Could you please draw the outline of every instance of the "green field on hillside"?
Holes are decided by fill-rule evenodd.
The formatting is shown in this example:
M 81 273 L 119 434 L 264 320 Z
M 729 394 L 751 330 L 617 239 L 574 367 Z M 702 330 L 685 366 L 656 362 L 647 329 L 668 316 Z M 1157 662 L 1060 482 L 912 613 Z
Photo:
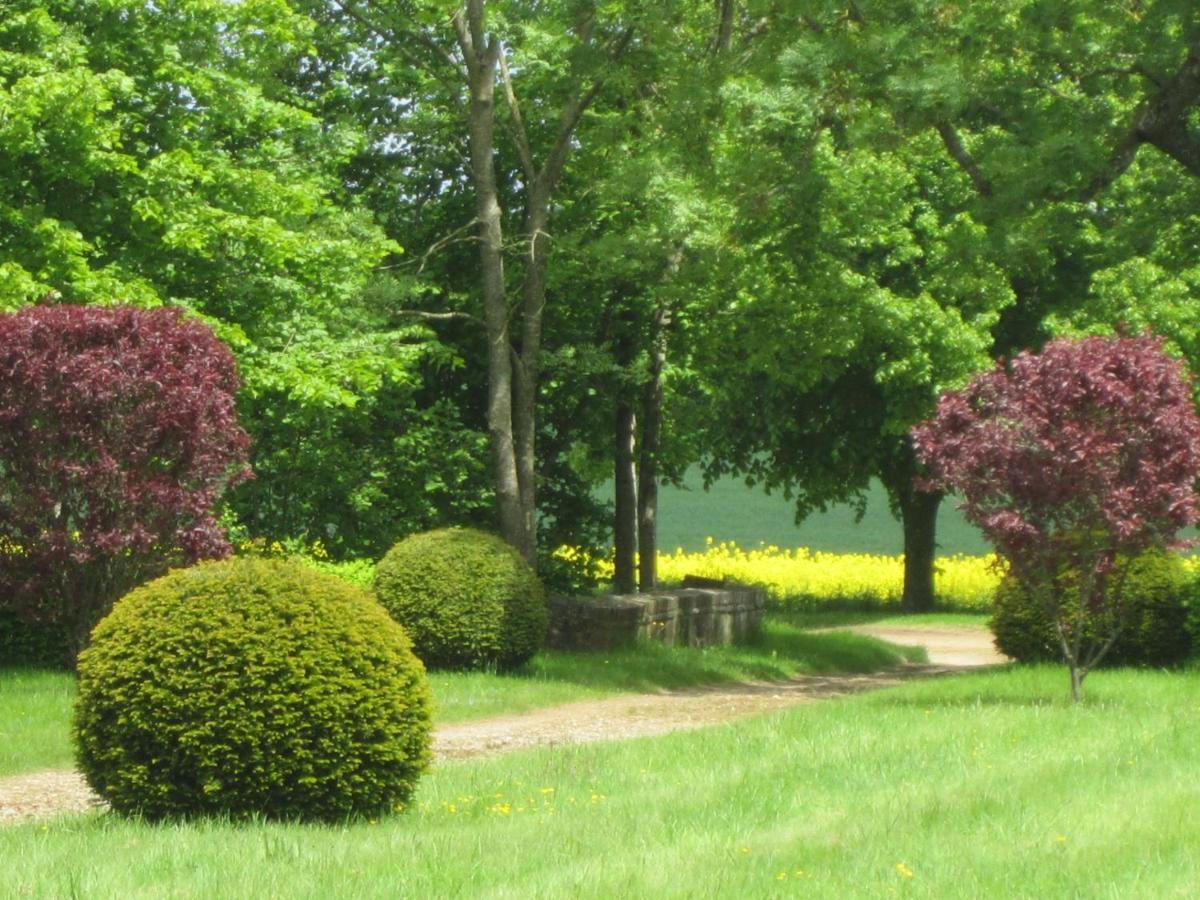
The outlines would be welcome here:
M 854 509 L 846 506 L 833 507 L 827 513 L 816 513 L 797 526 L 794 503 L 778 493 L 767 495 L 759 486 L 748 488 L 741 479 L 724 478 L 705 490 L 699 470 L 691 470 L 682 488 L 660 487 L 659 548 L 668 553 L 677 548 L 690 552 L 703 550 L 708 536 L 717 542 L 732 541 L 747 549 L 763 543 L 786 547 L 805 546 L 818 551 L 895 555 L 903 551 L 901 524 L 889 511 L 886 492 L 878 482 L 872 483 L 865 516 L 857 523 Z M 983 554 L 991 550 L 977 530 L 964 521 L 953 499 L 944 502 L 939 516 L 938 539 L 941 554 Z M 603 499 L 612 500 L 612 486 L 608 483 L 598 493 Z

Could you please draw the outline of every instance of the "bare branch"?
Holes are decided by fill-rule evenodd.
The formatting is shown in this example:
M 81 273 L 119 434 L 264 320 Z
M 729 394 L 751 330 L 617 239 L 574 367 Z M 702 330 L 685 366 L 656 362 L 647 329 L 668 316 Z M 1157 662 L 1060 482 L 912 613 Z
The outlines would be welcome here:
M 467 15 L 466 23 L 472 43 L 477 53 L 482 53 L 487 45 L 484 32 L 485 0 L 468 0 L 466 9 Z
M 712 43 L 712 51 L 714 55 L 719 55 L 728 51 L 732 42 L 733 23 L 735 8 L 735 0 L 715 0 L 715 4 L 718 18 L 717 26 Z
M 460 83 L 450 78 L 440 66 L 432 67 L 412 53 L 406 43 L 406 39 L 411 39 L 419 43 L 432 53 L 438 61 L 460 78 L 466 75 L 461 64 L 425 33 L 419 29 L 413 30 L 392 22 L 386 29 L 366 16 L 347 0 L 337 0 L 337 8 L 344 14 L 353 19 L 378 39 L 386 43 L 389 49 L 398 53 L 415 67 L 429 72 L 445 86 L 449 88 L 452 102 L 459 103 Z M 366 5 L 386 20 L 390 18 L 388 11 L 375 0 L 362 0 Z
M 394 34 L 415 41 L 424 47 L 443 64 L 459 75 L 463 75 L 462 65 L 446 49 L 431 38 L 429 34 L 419 27 L 412 28 L 398 22 L 394 17 L 394 10 L 379 0 L 361 0 L 366 6 L 385 19 L 391 21 Z M 394 49 L 403 49 L 394 47 L 396 42 L 392 40 L 391 45 Z M 360 22 L 364 21 L 361 16 L 356 16 Z M 346 3 L 342 0 L 344 9 Z
M 575 128 L 583 114 L 594 100 L 605 83 L 605 75 L 599 75 L 584 94 L 573 98 L 564 106 L 560 118 L 556 141 L 538 177 L 547 180 L 552 184 L 556 181 L 564 163 L 567 151 Z M 630 27 L 624 30 L 611 49 L 609 55 L 611 61 L 615 63 L 624 55 L 634 35 L 634 29 Z
M 448 246 L 455 243 L 480 240 L 477 235 L 461 237 L 462 233 L 476 227 L 479 223 L 479 218 L 473 218 L 472 220 L 431 244 L 421 256 L 418 267 L 415 274 L 419 275 L 423 272 L 431 256 Z
M 520 159 L 527 179 L 531 182 L 537 177 L 537 168 L 534 162 L 528 139 L 528 134 L 524 124 L 508 67 L 505 55 L 502 50 L 499 56 L 499 66 L 506 99 L 512 115 L 514 124 L 513 135 Z
M 956 130 L 947 122 L 939 122 L 935 127 L 942 139 L 944 145 L 951 156 L 969 176 L 977 191 L 982 197 L 990 197 L 993 193 L 993 187 L 990 181 L 982 172 L 973 158 L 964 146 Z
M 475 45 L 470 31 L 464 19 L 462 9 L 457 9 L 452 16 L 452 23 L 463 55 L 469 67 L 477 65 L 475 49 Z
M 486 328 L 486 323 L 481 319 L 468 313 L 458 311 L 438 312 L 410 309 L 395 310 L 395 315 L 416 317 L 431 321 L 443 321 L 458 320 L 465 321 L 482 328 Z
M 1200 177 L 1200 136 L 1188 127 L 1188 112 L 1200 102 L 1200 44 L 1194 44 L 1180 68 L 1156 93 L 1138 108 L 1128 129 L 1118 142 L 1106 163 L 1081 192 L 1081 199 L 1089 200 L 1102 191 L 1125 171 L 1132 163 L 1142 143 L 1149 143 L 1181 164 L 1192 174 Z

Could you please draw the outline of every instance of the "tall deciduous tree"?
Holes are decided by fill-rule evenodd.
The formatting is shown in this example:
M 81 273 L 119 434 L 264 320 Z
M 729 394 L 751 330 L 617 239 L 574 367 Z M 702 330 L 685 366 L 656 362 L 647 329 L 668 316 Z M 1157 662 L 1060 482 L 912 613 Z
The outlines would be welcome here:
M 325 18 L 355 39 L 380 79 L 392 89 L 394 102 L 409 112 L 391 137 L 392 143 L 420 142 L 432 126 L 445 136 L 457 129 L 464 163 L 445 180 L 444 189 L 458 197 L 468 184 L 474 220 L 449 224 L 446 240 L 470 227 L 477 248 L 477 309 L 425 310 L 426 318 L 474 319 L 484 329 L 487 366 L 487 418 L 500 532 L 532 561 L 537 546 L 537 416 L 547 311 L 554 296 L 547 290 L 547 266 L 555 228 L 552 218 L 566 202 L 560 193 L 570 160 L 590 144 L 589 120 L 612 110 L 612 86 L 625 78 L 628 59 L 655 52 L 659 25 L 676 13 L 673 3 L 663 9 L 623 3 L 559 2 L 538 5 L 514 0 L 467 0 L 446 9 L 418 5 L 403 16 L 388 4 L 365 0 L 345 0 L 326 7 Z M 403 94 L 415 86 L 416 99 Z
M 1180 362 L 1164 354 L 1160 339 L 1146 336 L 1114 339 L 1054 340 L 1039 354 L 1023 353 L 940 399 L 936 417 L 914 429 L 914 443 L 936 489 L 961 491 L 965 517 L 980 527 L 1023 584 L 1029 585 L 1057 628 L 1075 699 L 1080 700 L 1082 681 L 1113 644 L 1122 627 L 1121 592 L 1113 589 L 1113 571 L 1119 556 L 1131 558 L 1146 549 L 1171 543 L 1179 529 L 1197 520 L 1200 502 L 1194 488 L 1200 473 L 1200 423 L 1193 404 L 1191 378 Z M 1085 638 L 1090 621 L 1112 623 L 1093 641 Z M 1064 573 L 1070 573 L 1074 594 L 1062 591 Z
M 925 606 L 932 600 L 930 568 L 936 498 L 911 489 L 913 466 L 901 423 L 924 414 L 937 392 L 995 354 L 1037 346 L 1056 330 L 1112 328 L 1120 321 L 1154 324 L 1182 347 L 1195 344 L 1184 311 L 1194 280 L 1185 247 L 1191 227 L 1197 105 L 1200 100 L 1197 60 L 1200 17 L 1193 3 L 1165 0 L 1128 7 L 1080 2 L 937 3 L 914 9 L 882 2 L 815 2 L 790 23 L 770 22 L 761 65 L 727 91 L 755 111 L 731 122 L 737 157 L 754 159 L 720 195 L 737 199 L 736 244 L 750 295 L 733 315 L 744 315 L 773 293 L 824 309 L 810 330 L 791 329 L 810 371 L 781 354 L 760 353 L 759 377 L 779 399 L 769 420 L 786 421 L 787 395 L 796 406 L 797 429 L 757 443 L 737 435 L 741 452 L 723 452 L 713 473 L 732 468 L 798 493 L 800 513 L 825 501 L 847 499 L 871 470 L 883 478 L 905 521 L 907 606 Z M 926 229 L 930 216 L 912 220 L 914 240 L 897 242 L 896 222 L 870 218 L 880 209 L 875 185 L 899 192 L 898 217 L 909 195 L 887 176 L 845 193 L 820 188 L 820 158 L 828 153 L 910 173 L 923 207 L 961 230 L 962 239 L 937 238 Z M 912 324 L 869 332 L 889 294 L 903 306 L 916 288 L 944 309 L 960 308 L 966 329 L 914 304 Z M 832 270 L 822 259 L 831 225 L 849 234 Z M 940 332 L 964 338 L 950 354 L 917 347 Z M 777 302 L 774 313 L 761 315 L 783 333 L 791 328 L 786 304 Z M 865 283 L 878 290 L 864 308 L 846 300 Z M 731 331 L 755 346 L 771 333 L 746 326 Z M 789 257 L 797 261 L 792 271 L 760 262 Z M 789 446 L 804 463 L 771 456 Z

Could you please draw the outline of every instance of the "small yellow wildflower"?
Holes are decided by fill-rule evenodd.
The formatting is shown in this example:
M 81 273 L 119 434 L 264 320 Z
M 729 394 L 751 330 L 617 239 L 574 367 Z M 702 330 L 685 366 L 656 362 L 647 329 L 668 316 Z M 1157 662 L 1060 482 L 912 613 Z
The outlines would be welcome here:
M 897 872 L 902 878 L 909 879 L 913 878 L 914 873 L 905 863 L 901 862 L 896 864 L 895 868 Z

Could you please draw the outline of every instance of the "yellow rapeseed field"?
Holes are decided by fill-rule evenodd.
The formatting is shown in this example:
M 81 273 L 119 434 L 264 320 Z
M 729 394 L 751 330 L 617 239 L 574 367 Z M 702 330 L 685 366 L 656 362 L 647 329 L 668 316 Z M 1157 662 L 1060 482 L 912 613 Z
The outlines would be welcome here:
M 710 539 L 704 552 L 688 553 L 681 550 L 659 556 L 659 577 L 665 582 L 678 582 L 688 575 L 728 579 L 763 587 L 781 608 L 808 609 L 832 603 L 878 607 L 899 606 L 903 580 L 903 556 L 824 553 L 802 548 L 788 549 L 770 545 L 748 550 L 729 542 L 715 543 Z M 937 559 L 935 571 L 935 590 L 941 604 L 961 610 L 987 611 L 1001 576 L 994 556 L 956 555 Z M 604 578 L 612 577 L 612 561 L 598 561 L 599 574 Z M 565 560 L 579 560 L 580 552 L 564 547 L 557 554 Z

